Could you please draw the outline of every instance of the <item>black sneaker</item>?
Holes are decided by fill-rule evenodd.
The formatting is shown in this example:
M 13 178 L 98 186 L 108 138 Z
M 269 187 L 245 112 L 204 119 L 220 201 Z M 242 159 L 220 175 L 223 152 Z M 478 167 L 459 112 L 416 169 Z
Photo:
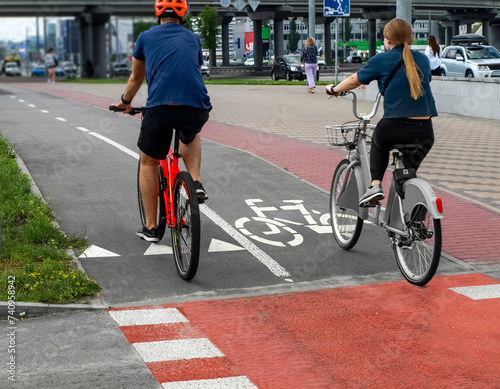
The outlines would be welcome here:
M 138 231 L 137 234 L 140 238 L 146 241 L 151 242 L 159 242 L 159 230 L 156 228 L 148 229 L 147 227 L 143 226 L 142 230 Z
M 205 201 L 209 198 L 204 188 L 202 183 L 198 181 L 194 181 L 195 188 L 197 193 L 199 203 L 203 203 Z

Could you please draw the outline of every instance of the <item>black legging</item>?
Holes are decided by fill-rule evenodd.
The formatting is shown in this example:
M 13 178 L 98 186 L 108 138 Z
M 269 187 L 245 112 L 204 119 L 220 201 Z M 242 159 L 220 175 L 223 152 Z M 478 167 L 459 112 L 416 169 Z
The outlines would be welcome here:
M 434 142 L 434 133 L 431 119 L 427 119 L 423 120 L 419 119 L 397 118 L 381 119 L 374 130 L 370 155 L 370 167 L 372 180 L 382 180 L 388 165 L 390 156 L 390 151 L 395 144 L 420 144 L 424 147 L 411 156 L 413 157 L 404 160 L 405 166 L 417 169 L 425 157 L 432 147 Z

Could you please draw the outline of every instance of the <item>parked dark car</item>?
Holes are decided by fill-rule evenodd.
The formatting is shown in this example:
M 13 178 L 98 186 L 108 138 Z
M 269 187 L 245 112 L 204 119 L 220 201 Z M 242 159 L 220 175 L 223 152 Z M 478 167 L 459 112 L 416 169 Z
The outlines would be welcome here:
M 286 79 L 288 81 L 295 79 L 302 80 L 306 79 L 306 75 L 304 70 L 301 65 L 301 55 L 284 55 L 279 57 L 273 61 L 272 66 L 271 76 L 272 80 Z
M 343 61 L 346 63 L 362 63 L 362 58 L 359 56 L 349 56 Z
M 129 77 L 131 73 L 131 69 L 127 63 L 113 63 L 110 69 L 110 77 Z

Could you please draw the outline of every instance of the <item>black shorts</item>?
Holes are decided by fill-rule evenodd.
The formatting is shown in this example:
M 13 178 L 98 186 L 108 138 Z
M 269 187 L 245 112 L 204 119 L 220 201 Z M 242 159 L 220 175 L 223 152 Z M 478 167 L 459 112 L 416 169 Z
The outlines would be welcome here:
M 164 159 L 168 152 L 172 138 L 174 127 L 179 133 L 179 139 L 185 144 L 191 143 L 207 121 L 209 117 L 209 113 L 210 109 L 204 109 L 187 106 L 162 105 L 156 107 L 148 108 L 145 113 L 142 122 L 141 129 L 137 145 L 142 152 L 152 158 L 159 159 Z

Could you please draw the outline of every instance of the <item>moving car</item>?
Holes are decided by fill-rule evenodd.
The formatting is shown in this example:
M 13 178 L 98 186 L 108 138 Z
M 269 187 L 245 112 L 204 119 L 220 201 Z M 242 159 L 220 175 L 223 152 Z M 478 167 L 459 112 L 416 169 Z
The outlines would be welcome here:
M 500 53 L 495 47 L 488 45 L 484 37 L 476 34 L 455 35 L 452 39 L 454 45 L 446 47 L 443 52 L 441 59 L 441 65 L 440 67 L 442 76 L 466 77 L 473 78 L 483 78 L 500 77 Z
M 202 66 L 201 67 L 201 72 L 203 76 L 209 76 L 209 66 L 208 61 L 204 61 Z
M 295 79 L 302 80 L 306 79 L 306 74 L 301 64 L 301 55 L 283 55 L 274 60 L 272 64 L 271 76 L 272 80 L 278 80 L 283 78 L 289 81 Z
M 19 66 L 14 62 L 9 62 L 5 64 L 5 72 L 6 76 L 21 76 L 21 72 Z
M 35 76 L 42 77 L 48 75 L 48 71 L 46 74 L 45 69 L 45 65 L 37 65 L 32 69 L 31 76 Z M 58 67 L 60 66 L 56 67 L 56 76 L 65 76 L 66 74 L 64 70 L 60 67 Z

